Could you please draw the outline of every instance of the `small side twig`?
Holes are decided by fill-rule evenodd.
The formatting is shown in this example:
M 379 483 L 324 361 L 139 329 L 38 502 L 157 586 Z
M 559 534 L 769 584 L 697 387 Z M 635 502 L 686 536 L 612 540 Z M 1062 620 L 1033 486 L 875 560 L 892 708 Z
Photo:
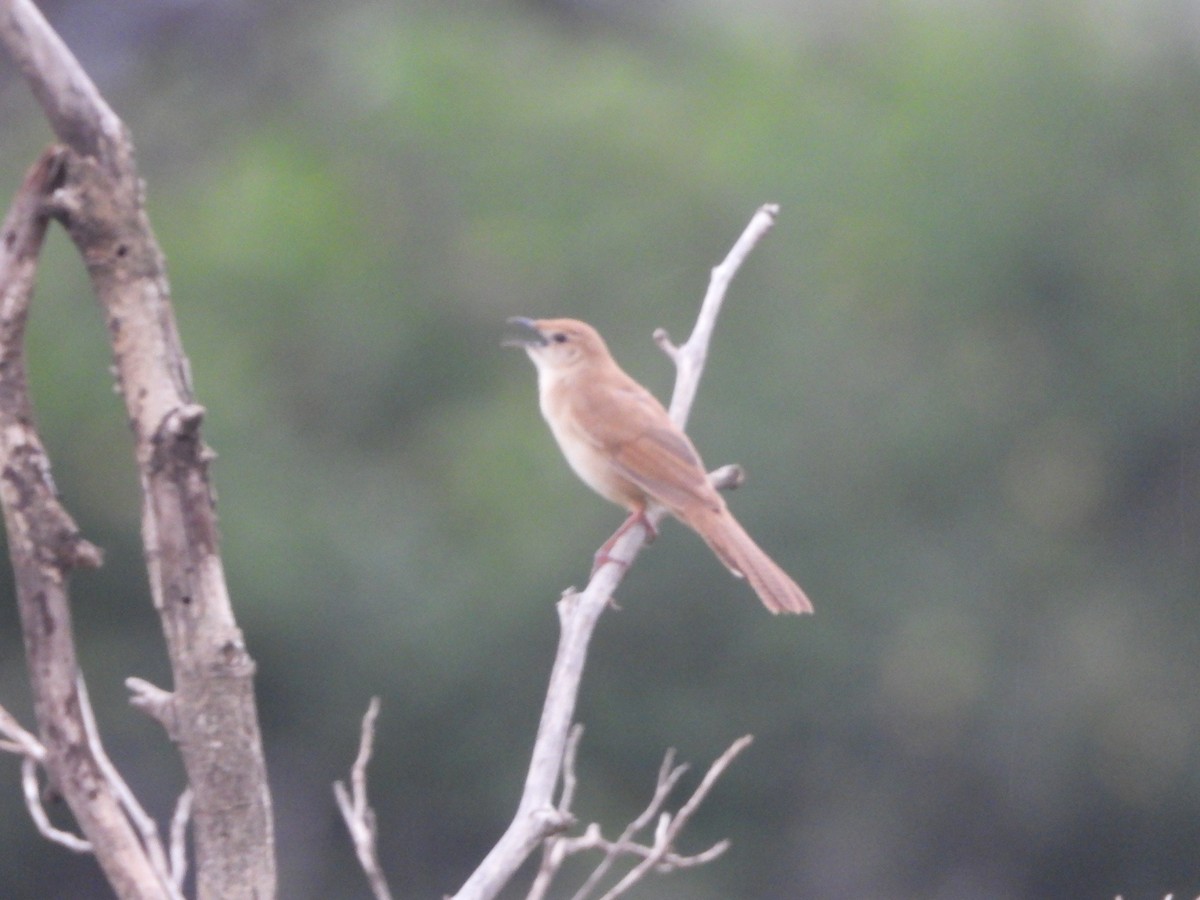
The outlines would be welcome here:
M 180 794 L 171 820 L 169 854 L 171 879 L 176 888 L 181 889 L 187 872 L 186 835 L 190 820 L 194 795 L 190 787 Z
M 698 787 L 674 815 L 663 811 L 669 796 L 688 769 L 687 765 L 676 765 L 674 750 L 667 750 L 660 768 L 652 797 L 643 811 L 627 825 L 615 840 L 604 839 L 599 823 L 591 823 L 580 836 L 554 835 L 545 841 L 542 863 L 526 900 L 543 900 L 567 858 L 588 851 L 600 851 L 603 855 L 596 867 L 572 896 L 572 900 L 587 900 L 621 859 L 631 857 L 639 858 L 637 865 L 603 896 L 602 900 L 612 900 L 625 893 L 653 870 L 665 872 L 702 865 L 719 857 L 729 847 L 729 841 L 723 840 L 696 854 L 684 855 L 675 850 L 675 842 L 721 775 L 736 757 L 753 740 L 748 735 L 733 743 L 711 766 Z M 573 751 L 564 761 L 564 793 L 558 809 L 563 816 L 571 816 L 570 799 L 566 787 L 575 783 Z M 652 844 L 636 841 L 636 836 L 658 819 Z M 571 734 L 575 738 L 579 732 L 578 725 Z
M 0 705 L 0 735 L 4 735 L 4 740 L 0 740 L 0 750 L 22 756 L 22 785 L 25 802 L 31 818 L 41 835 L 47 839 L 76 853 L 93 853 L 91 842 L 52 825 L 42 803 L 37 776 L 38 767 L 43 764 L 46 756 L 45 748 L 37 738 L 21 726 L 14 716 Z
M 83 722 L 86 738 L 102 775 L 117 798 L 126 816 L 137 832 L 148 859 L 163 888 L 171 900 L 183 900 L 183 896 L 172 876 L 171 868 L 154 820 L 144 809 L 127 783 L 109 758 L 100 738 L 94 713 L 83 677 L 77 673 L 76 682 L 81 717 Z
M 173 740 L 178 733 L 176 709 L 173 692 L 162 689 L 139 677 L 131 676 L 125 679 L 125 684 L 130 693 L 129 704 L 155 719 Z
M 391 894 L 377 856 L 377 827 L 375 814 L 368 801 L 367 794 L 367 769 L 373 750 L 376 720 L 379 712 L 380 702 L 378 697 L 373 697 L 363 718 L 358 754 L 351 768 L 351 788 L 347 789 L 344 783 L 339 781 L 334 784 L 334 791 L 338 806 L 349 831 L 360 863 L 377 900 L 391 900 Z
M 736 741 L 712 764 L 699 785 L 688 800 L 679 810 L 673 818 L 666 816 L 661 820 L 653 851 L 649 854 L 614 887 L 603 896 L 600 900 L 614 900 L 643 878 L 654 867 L 666 861 L 672 852 L 675 841 L 708 794 L 717 780 L 737 755 L 753 742 L 752 736 L 746 735 Z

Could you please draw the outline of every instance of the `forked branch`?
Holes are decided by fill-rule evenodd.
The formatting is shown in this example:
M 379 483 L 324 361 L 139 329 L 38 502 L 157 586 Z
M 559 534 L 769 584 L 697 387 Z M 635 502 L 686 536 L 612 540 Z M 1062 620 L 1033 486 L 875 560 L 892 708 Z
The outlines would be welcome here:
M 78 852 L 89 846 L 119 897 L 160 898 L 167 890 L 126 814 L 118 791 L 109 779 L 102 750 L 89 722 L 86 695 L 81 693 L 67 590 L 71 570 L 100 564 L 100 550 L 82 538 L 75 523 L 58 499 L 48 458 L 34 422 L 25 367 L 24 334 L 39 256 L 47 224 L 49 198 L 63 183 L 65 150 L 51 147 L 30 169 L 0 229 L 0 466 L 0 492 L 34 702 L 41 738 L 36 746 L 10 725 L 5 731 L 24 753 L 23 781 L 27 805 L 42 834 Z M 87 839 L 83 840 L 51 828 L 36 796 L 36 765 L 46 767 Z
M 391 900 L 391 894 L 377 855 L 377 825 L 374 811 L 369 804 L 367 793 L 367 769 L 373 750 L 376 723 L 380 706 L 379 698 L 373 696 L 362 721 L 359 750 L 351 771 L 351 786 L 349 790 L 341 780 L 334 784 L 334 792 L 339 809 L 350 833 L 357 856 L 377 900 Z
M 588 851 L 601 851 L 602 858 L 585 882 L 572 896 L 572 900 L 588 900 L 599 888 L 604 879 L 621 860 L 632 857 L 640 861 L 602 896 L 600 900 L 611 900 L 625 893 L 653 871 L 666 872 L 702 865 L 719 857 L 730 845 L 725 839 L 696 854 L 684 855 L 675 850 L 675 842 L 716 782 L 738 754 L 753 741 L 748 735 L 733 743 L 712 765 L 690 798 L 672 815 L 662 811 L 667 800 L 689 767 L 674 764 L 674 750 L 669 750 L 664 758 L 651 799 L 642 813 L 629 823 L 615 840 L 604 839 L 599 823 L 592 823 L 578 836 L 554 835 L 544 841 L 542 862 L 527 900 L 543 900 L 564 862 L 571 856 Z M 563 768 L 563 790 L 558 812 L 565 818 L 571 818 L 575 783 L 574 764 L 581 728 L 577 725 L 572 731 Z M 646 843 L 636 838 L 657 819 L 652 842 Z
M 89 745 L 81 717 L 65 578 L 71 568 L 98 563 L 100 553 L 85 540 L 56 499 L 46 458 L 33 428 L 21 347 L 25 314 L 46 219 L 56 218 L 67 230 L 84 260 L 107 327 L 118 387 L 132 432 L 142 491 L 142 534 L 153 602 L 159 614 L 172 667 L 173 690 L 139 694 L 143 707 L 171 726 L 192 788 L 197 894 L 203 900 L 274 897 L 276 884 L 271 806 L 253 690 L 254 666 L 233 615 L 219 551 L 214 498 L 207 468 L 212 457 L 199 432 L 205 410 L 196 402 L 171 306 L 164 260 L 144 210 L 144 191 L 128 131 L 31 0 L 0 0 L 0 45 L 16 63 L 62 146 L 46 153 L 14 204 L 14 224 L 5 226 L 0 273 L 0 446 L 5 476 L 0 482 L 45 762 L 120 897 L 164 896 L 154 885 L 156 868 L 142 851 L 137 834 Z

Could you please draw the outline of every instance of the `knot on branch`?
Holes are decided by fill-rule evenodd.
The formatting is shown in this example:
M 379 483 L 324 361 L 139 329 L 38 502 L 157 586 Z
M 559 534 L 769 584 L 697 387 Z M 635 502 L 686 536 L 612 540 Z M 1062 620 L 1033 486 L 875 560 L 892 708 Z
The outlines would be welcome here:
M 59 501 L 47 458 L 38 446 L 31 442 L 10 449 L 8 463 L 0 474 L 4 482 L 5 500 L 11 511 L 20 519 L 27 542 L 21 544 L 21 550 L 40 562 L 64 574 L 73 568 L 98 568 L 103 562 L 103 550 L 84 538 L 75 522 Z
M 179 406 L 166 415 L 160 428 L 160 433 L 168 434 L 180 439 L 192 439 L 198 434 L 200 426 L 206 413 L 205 407 L 193 403 Z
M 42 213 L 55 219 L 69 232 L 73 240 L 83 253 L 89 268 L 102 262 L 106 255 L 97 249 L 112 244 L 118 231 L 118 223 L 123 217 L 118 214 L 115 198 L 119 194 L 114 189 L 112 176 L 94 157 L 83 155 L 68 147 L 56 147 L 52 168 L 48 170 L 52 177 L 51 185 L 42 204 Z
M 546 806 L 533 811 L 530 815 L 538 830 L 544 837 L 548 837 L 565 832 L 577 823 L 576 817 L 566 810 L 550 806 Z
M 219 677 L 246 678 L 253 676 L 256 670 L 255 663 L 247 651 L 240 635 L 236 638 L 226 639 L 220 646 L 219 656 L 213 667 L 214 675 Z
M 172 466 L 200 467 L 211 461 L 215 455 L 201 440 L 200 430 L 206 411 L 200 404 L 188 403 L 170 410 L 163 418 L 151 439 L 153 450 L 151 464 L 156 471 Z
M 104 561 L 104 554 L 102 549 L 76 532 L 63 537 L 60 553 L 60 561 L 66 567 L 76 569 L 95 569 L 101 567 Z
M 571 612 L 577 605 L 581 595 L 575 587 L 571 586 L 562 591 L 560 598 L 556 605 L 560 620 L 560 622 L 571 613 Z

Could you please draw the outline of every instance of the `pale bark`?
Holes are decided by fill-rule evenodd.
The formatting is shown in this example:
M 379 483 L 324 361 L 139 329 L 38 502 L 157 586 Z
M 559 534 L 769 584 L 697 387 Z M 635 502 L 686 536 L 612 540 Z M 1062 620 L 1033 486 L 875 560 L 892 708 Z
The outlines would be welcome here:
M 142 534 L 153 602 L 159 614 L 172 666 L 173 690 L 158 697 L 154 711 L 180 749 L 191 790 L 197 888 L 201 900 L 267 899 L 275 895 L 275 869 L 271 807 L 253 689 L 254 666 L 232 612 L 221 561 L 209 465 L 213 455 L 199 434 L 205 410 L 196 402 L 172 310 L 164 262 L 144 209 L 143 192 L 128 131 L 30 0 L 0 0 L 0 42 L 20 69 L 63 147 L 54 151 L 57 167 L 39 212 L 63 223 L 83 258 L 106 323 L 119 388 L 134 437 L 134 453 L 142 489 Z M 34 685 L 46 678 L 41 660 L 51 657 L 71 678 L 55 682 L 57 703 L 38 708 L 39 730 L 48 750 L 47 767 L 53 779 L 61 776 L 50 739 L 62 729 L 62 709 L 73 703 L 74 653 L 69 630 L 39 607 L 26 622 L 26 639 Z M 62 574 L 88 552 L 50 490 L 27 514 L 30 524 L 9 518 L 12 551 L 58 562 Z M 41 602 L 59 590 L 65 615 L 65 578 L 17 567 L 18 589 Z M 5 477 L 6 492 L 16 504 L 29 503 L 34 470 L 18 479 Z M 23 374 L 9 399 L 17 422 L 29 419 Z M 90 840 L 89 810 L 71 806 Z M 104 867 L 111 881 L 118 874 Z

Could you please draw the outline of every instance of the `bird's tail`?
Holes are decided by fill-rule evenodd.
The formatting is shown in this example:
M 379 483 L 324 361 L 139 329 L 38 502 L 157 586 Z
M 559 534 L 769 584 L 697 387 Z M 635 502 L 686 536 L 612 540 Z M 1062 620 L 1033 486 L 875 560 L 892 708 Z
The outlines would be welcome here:
M 715 509 L 704 507 L 679 518 L 700 534 L 722 563 L 736 576 L 745 578 L 771 613 L 812 613 L 813 606 L 803 591 L 753 540 L 726 508 Z

